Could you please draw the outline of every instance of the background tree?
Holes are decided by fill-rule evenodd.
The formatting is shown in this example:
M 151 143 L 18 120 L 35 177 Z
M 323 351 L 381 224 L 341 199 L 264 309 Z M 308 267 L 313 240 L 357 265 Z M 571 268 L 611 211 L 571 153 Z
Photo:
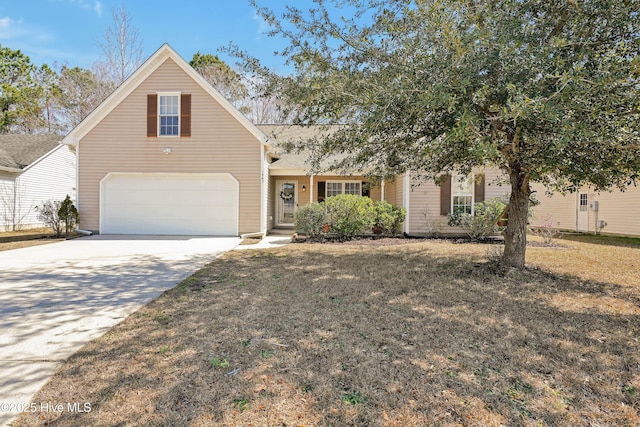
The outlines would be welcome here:
M 89 70 L 78 67 L 71 68 L 64 66 L 60 69 L 58 84 L 59 92 L 58 101 L 60 109 L 59 114 L 61 119 L 64 123 L 66 131 L 76 126 L 96 108 L 111 92 L 115 87 L 114 83 L 100 79 L 96 74 Z
M 58 85 L 58 73 L 46 64 L 44 64 L 36 70 L 35 77 L 37 84 L 41 88 L 39 101 L 40 107 L 40 125 L 43 131 L 47 133 L 63 132 L 63 128 L 58 118 L 58 104 L 57 102 L 61 95 Z
M 241 75 L 235 71 L 227 64 L 216 55 L 208 54 L 203 54 L 198 51 L 194 54 L 190 64 L 198 73 L 229 101 L 237 108 L 244 113 L 248 113 L 248 107 L 244 105 L 248 96 L 248 90 L 244 83 Z
M 101 51 L 102 57 L 94 66 L 94 73 L 103 79 L 114 83 L 116 86 L 120 84 L 136 70 L 144 61 L 144 54 L 142 42 L 140 38 L 139 33 L 133 24 L 131 17 L 123 4 L 117 9 L 112 9 L 112 16 L 113 20 L 111 24 L 105 28 L 103 39 L 98 41 L 98 45 Z
M 29 100 L 33 99 L 35 87 L 33 76 L 36 68 L 31 62 L 28 56 L 24 55 L 20 50 L 13 50 L 7 47 L 0 47 L 0 133 L 9 133 L 12 128 L 22 118 L 23 120 L 26 114 L 33 114 L 33 109 L 29 109 Z
M 333 3 L 317 0 L 316 7 L 306 13 L 292 7 L 280 18 L 264 7 L 257 11 L 272 27 L 271 34 L 286 38 L 288 45 L 281 53 L 296 70 L 289 76 L 279 76 L 241 52 L 246 70 L 266 80 L 265 93 L 278 93 L 300 124 L 328 123 L 345 124 L 340 131 L 316 141 L 305 141 L 301 144 L 314 144 L 312 163 L 316 166 L 328 153 L 344 153 L 345 160 L 333 167 L 369 168 L 372 174 L 386 176 L 409 172 L 414 176 L 436 180 L 450 172 L 469 173 L 474 166 L 496 165 L 509 177 L 511 190 L 503 263 L 521 268 L 525 261 L 527 215 L 532 182 L 541 182 L 552 190 L 571 191 L 588 184 L 596 190 L 625 186 L 637 178 L 640 170 L 639 144 L 640 106 L 639 14 L 636 0 L 611 0 L 591 1 L 569 0 L 337 0 Z

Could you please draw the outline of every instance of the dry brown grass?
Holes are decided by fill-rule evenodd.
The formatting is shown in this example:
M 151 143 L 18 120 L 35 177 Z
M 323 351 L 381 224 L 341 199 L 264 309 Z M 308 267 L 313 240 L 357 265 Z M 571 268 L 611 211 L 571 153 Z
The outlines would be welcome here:
M 51 243 L 64 240 L 64 237 L 60 238 L 55 238 L 53 231 L 48 228 L 38 228 L 36 229 L 31 229 L 18 231 L 0 232 L 0 251 L 4 251 L 9 250 L 33 246 Z
M 529 260 L 540 268 L 496 274 L 486 262 L 486 245 L 425 241 L 395 246 L 345 245 L 292 245 L 276 250 L 237 251 L 226 254 L 73 355 L 35 398 L 35 402 L 90 402 L 91 413 L 24 414 L 15 425 L 89 425 L 380 426 L 496 426 L 503 425 L 598 426 L 640 425 L 640 282 L 637 275 L 638 248 L 597 248 L 578 242 L 567 248 L 530 248 Z

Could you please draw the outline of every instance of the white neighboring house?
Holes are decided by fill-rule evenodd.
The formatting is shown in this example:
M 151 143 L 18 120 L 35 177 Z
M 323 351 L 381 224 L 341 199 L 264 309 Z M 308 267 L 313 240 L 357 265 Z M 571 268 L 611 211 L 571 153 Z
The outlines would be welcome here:
M 38 219 L 35 207 L 48 200 L 63 200 L 68 194 L 75 202 L 76 178 L 76 156 L 74 151 L 67 146 L 60 144 L 61 137 L 57 135 L 0 135 L 0 231 L 4 231 L 38 227 L 43 225 Z

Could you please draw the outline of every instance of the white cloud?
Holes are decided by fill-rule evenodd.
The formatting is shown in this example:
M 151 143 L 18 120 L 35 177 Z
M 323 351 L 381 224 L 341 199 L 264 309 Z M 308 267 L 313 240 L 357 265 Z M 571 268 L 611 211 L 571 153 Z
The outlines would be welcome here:
M 23 20 L 16 20 L 10 17 L 2 17 L 0 20 L 0 41 L 4 40 L 8 40 L 18 38 L 29 34 L 29 29 L 23 25 Z
M 261 16 L 254 12 L 253 19 L 255 21 L 258 23 L 257 34 L 258 32 L 258 38 L 266 33 L 270 28 L 269 24 L 264 20 Z
M 96 13 L 100 16 L 102 15 L 103 7 L 101 2 L 100 1 L 96 1 L 94 5 L 94 9 Z
M 8 17 L 2 17 L 4 18 L 0 18 L 0 28 L 8 28 L 10 25 L 12 21 L 12 19 Z

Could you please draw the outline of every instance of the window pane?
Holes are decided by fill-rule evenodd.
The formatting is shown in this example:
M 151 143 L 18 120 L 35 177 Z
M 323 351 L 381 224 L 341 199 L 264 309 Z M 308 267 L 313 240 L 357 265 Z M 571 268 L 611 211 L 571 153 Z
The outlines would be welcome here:
M 160 102 L 159 114 L 160 118 L 160 135 L 164 135 L 175 136 L 179 135 L 179 96 L 164 96 L 160 95 Z
M 359 182 L 346 182 L 345 185 L 345 194 L 359 195 L 360 197 L 361 193 L 361 183 Z
M 163 115 L 171 114 L 172 115 L 178 115 L 178 96 L 160 96 L 160 114 Z
M 454 177 L 452 184 L 452 214 L 454 215 L 463 213 L 472 214 L 473 212 L 473 176 L 465 176 L 459 175 Z
M 588 201 L 588 195 L 586 194 L 580 194 L 580 211 L 587 211 Z
M 166 116 L 164 117 L 160 117 L 160 135 L 178 135 L 178 117 L 172 116 Z
M 453 196 L 453 214 L 461 213 L 465 213 L 472 214 L 472 196 Z
M 326 197 L 329 197 L 337 195 L 342 194 L 342 183 L 338 182 L 327 182 L 326 187 Z

